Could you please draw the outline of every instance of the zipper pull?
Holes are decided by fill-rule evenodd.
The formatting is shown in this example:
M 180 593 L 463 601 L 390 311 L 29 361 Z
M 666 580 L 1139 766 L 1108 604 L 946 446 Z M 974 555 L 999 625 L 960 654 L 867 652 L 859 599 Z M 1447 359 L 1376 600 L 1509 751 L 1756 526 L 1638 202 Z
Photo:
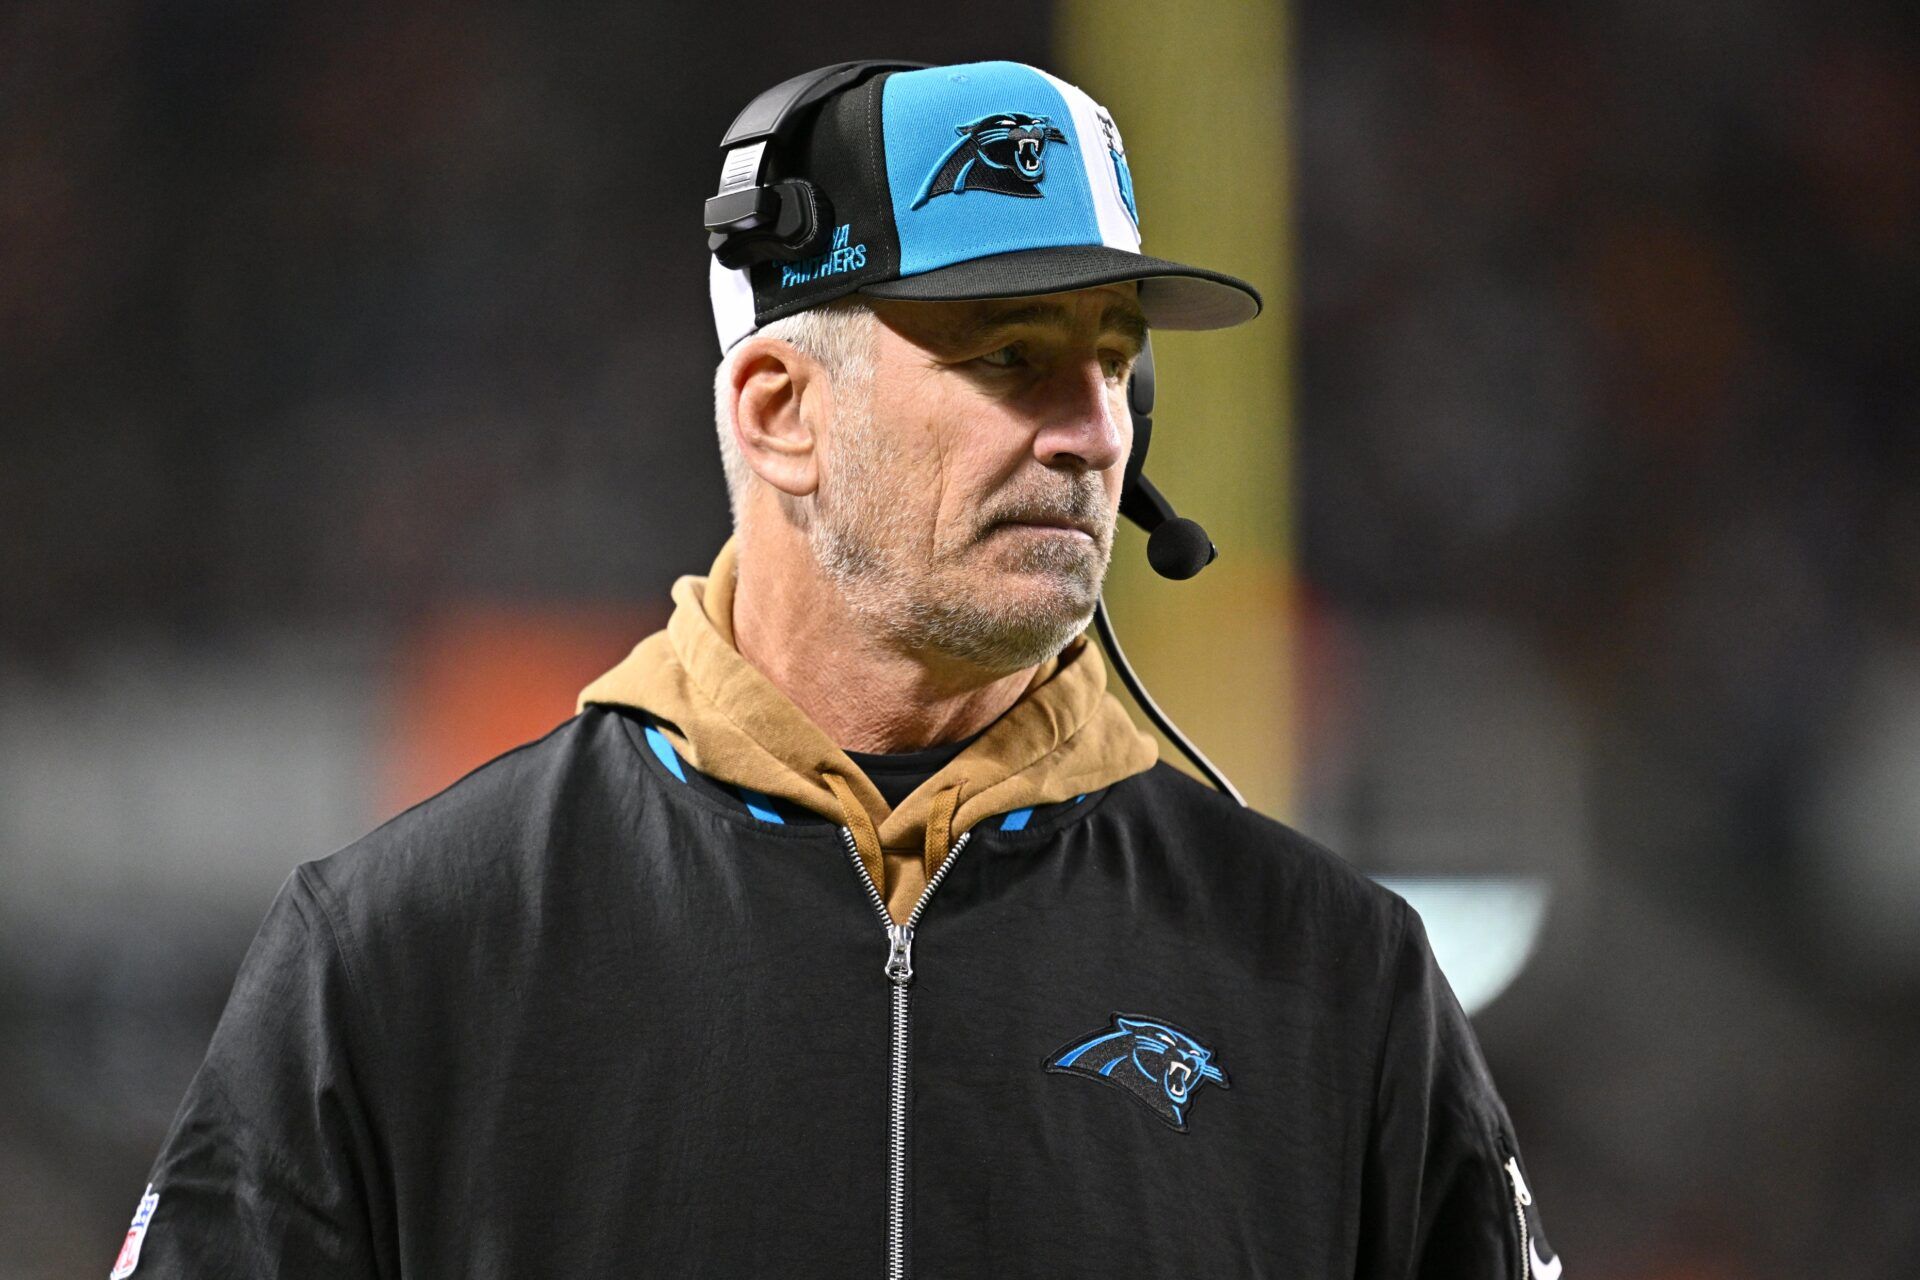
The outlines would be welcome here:
M 1508 1157 L 1505 1167 L 1513 1185 L 1515 1195 L 1520 1205 L 1524 1206 L 1531 1205 L 1533 1201 L 1530 1191 L 1519 1169 L 1516 1157 Z
M 885 974 L 892 983 L 904 985 L 912 978 L 911 951 L 913 929 L 911 925 L 888 923 L 887 928 L 889 953 L 885 968 Z

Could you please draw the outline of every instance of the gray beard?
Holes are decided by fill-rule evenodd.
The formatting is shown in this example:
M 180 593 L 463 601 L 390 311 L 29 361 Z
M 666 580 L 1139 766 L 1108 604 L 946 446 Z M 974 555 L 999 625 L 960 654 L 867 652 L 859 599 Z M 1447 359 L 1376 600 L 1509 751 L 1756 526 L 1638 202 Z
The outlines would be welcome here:
M 991 600 L 937 595 L 933 575 L 899 562 L 888 550 L 925 543 L 910 523 L 912 515 L 891 499 L 893 484 L 866 396 L 856 389 L 843 402 L 836 432 L 839 442 L 832 480 L 817 491 L 805 525 L 809 545 L 822 572 L 874 634 L 901 651 L 931 650 L 1001 675 L 1033 666 L 1056 654 L 1090 623 L 1107 563 L 1104 553 L 1089 577 L 1085 552 L 1052 539 L 1030 543 L 1019 551 L 1018 569 L 1050 574 L 1062 584 L 1060 607 L 1043 610 L 995 605 Z

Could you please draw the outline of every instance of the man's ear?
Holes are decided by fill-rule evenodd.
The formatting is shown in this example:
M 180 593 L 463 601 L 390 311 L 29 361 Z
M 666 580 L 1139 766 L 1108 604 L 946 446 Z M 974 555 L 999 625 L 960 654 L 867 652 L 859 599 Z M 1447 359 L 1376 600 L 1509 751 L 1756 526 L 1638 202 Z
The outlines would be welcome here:
M 744 340 L 731 374 L 732 432 L 743 458 L 756 475 L 777 490 L 794 497 L 810 496 L 818 486 L 818 454 L 816 434 L 827 384 L 824 369 L 790 343 L 774 338 L 750 337 Z

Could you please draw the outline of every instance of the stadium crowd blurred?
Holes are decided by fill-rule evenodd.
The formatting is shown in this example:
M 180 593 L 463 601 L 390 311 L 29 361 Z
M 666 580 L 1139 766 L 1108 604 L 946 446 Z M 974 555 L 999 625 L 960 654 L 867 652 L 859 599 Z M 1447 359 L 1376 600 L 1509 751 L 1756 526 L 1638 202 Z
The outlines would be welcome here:
M 1648 5 L 1629 1 L 1558 10 L 1511 4 L 1306 6 L 1301 44 L 1302 500 L 1310 587 L 1331 613 L 1398 630 L 1377 686 L 1453 717 L 1428 727 L 1426 772 L 1445 778 L 1466 758 L 1528 781 L 1480 829 L 1524 818 L 1540 769 L 1514 742 L 1576 742 L 1588 869 L 1599 885 L 1576 967 L 1536 1004 L 1524 985 L 1481 1020 L 1496 1072 L 1550 1147 L 1549 1183 L 1580 1215 L 1553 1237 L 1576 1276 L 1906 1275 L 1920 1252 L 1920 1112 L 1908 1086 L 1920 1056 L 1920 370 L 1912 355 L 1920 302 L 1920 77 L 1910 13 L 1892 6 Z M 1447 693 L 1485 680 L 1538 666 L 1554 698 L 1461 714 Z M 1384 774 L 1404 717 L 1374 708 L 1349 775 Z
M 1538 1183 L 1545 1223 L 1577 1280 L 1908 1276 L 1920 1248 L 1920 722 L 1920 278 L 1920 41 L 1903 6 L 1600 0 L 1569 11 L 1484 0 L 1296 6 L 1297 460 L 1306 692 L 1299 824 L 1370 870 L 1529 869 L 1558 895 L 1533 967 L 1477 1021 Z M 927 60 L 1050 59 L 1046 5 L 986 36 L 931 13 L 734 4 L 729 24 L 783 35 L 743 43 L 698 6 L 270 5 L 19 2 L 0 14 L 0 878 L 0 1274 L 38 1279 L 106 1266 L 252 930 L 281 876 L 387 816 L 369 749 L 394 711 L 379 693 L 428 622 L 478 599 L 654 619 L 676 574 L 703 571 L 727 526 L 711 423 L 712 334 L 695 206 L 712 185 L 719 131 L 752 89 L 818 63 L 896 49 Z

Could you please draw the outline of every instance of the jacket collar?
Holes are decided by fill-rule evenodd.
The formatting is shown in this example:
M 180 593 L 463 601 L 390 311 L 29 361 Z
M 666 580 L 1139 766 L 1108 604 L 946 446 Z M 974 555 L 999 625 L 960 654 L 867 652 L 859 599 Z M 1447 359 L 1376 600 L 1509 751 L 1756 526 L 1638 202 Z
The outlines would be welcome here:
M 731 618 L 738 553 L 737 537 L 727 539 L 706 576 L 682 575 L 672 587 L 674 610 L 665 628 L 643 639 L 626 658 L 583 690 L 576 705 L 615 704 L 646 710 L 678 729 L 676 745 L 694 768 L 712 777 L 792 802 L 848 826 L 875 885 L 889 884 L 887 854 L 912 850 L 920 854 L 914 882 L 933 876 L 958 833 L 997 813 L 1069 800 L 1148 769 L 1157 759 L 1157 742 L 1135 726 L 1118 700 L 1106 691 L 1105 663 L 1084 632 L 1040 666 L 1016 703 L 895 810 L 843 751 L 735 647 Z

